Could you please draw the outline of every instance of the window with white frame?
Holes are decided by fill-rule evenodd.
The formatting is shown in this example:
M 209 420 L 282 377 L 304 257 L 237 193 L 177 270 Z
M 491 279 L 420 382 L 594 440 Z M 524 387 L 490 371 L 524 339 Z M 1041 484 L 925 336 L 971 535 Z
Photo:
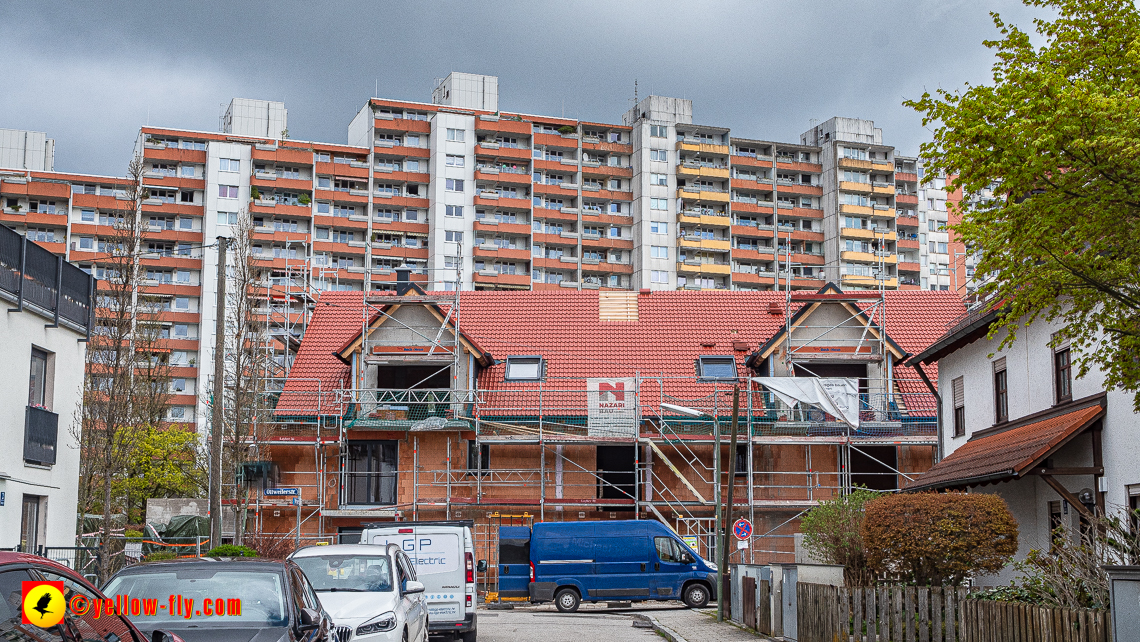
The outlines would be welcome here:
M 655 210 L 659 210 L 663 211 L 668 210 L 668 205 L 669 199 L 665 198 L 650 198 L 650 209 Z
M 668 259 L 668 247 L 664 246 L 651 246 L 651 252 L 650 254 L 651 258 Z
M 449 217 L 463 217 L 463 206 L 455 205 L 445 205 L 445 215 Z
M 509 381 L 538 381 L 542 379 L 544 374 L 545 366 L 542 356 L 511 356 L 507 358 L 504 380 Z
M 220 158 L 219 161 L 219 171 L 230 172 L 240 172 L 240 162 L 238 159 Z
M 446 157 L 446 167 L 464 167 L 465 156 L 459 155 L 455 155 L 448 154 Z
M 668 127 L 664 125 L 650 125 L 650 137 L 659 137 L 664 138 L 668 136 Z
M 445 232 L 445 241 L 450 242 L 454 242 L 461 243 L 463 240 L 463 231 L 453 231 L 449 230 Z
M 665 174 L 651 173 L 650 178 L 650 184 L 657 186 L 668 186 L 668 176 Z
M 228 226 L 237 225 L 238 221 L 238 212 L 231 212 L 219 211 L 217 214 L 217 219 L 218 225 L 224 225 Z
M 464 192 L 464 181 L 461 179 L 445 179 L 445 188 L 447 191 L 451 191 Z
M 446 128 L 446 140 L 456 142 L 463 142 L 464 138 L 465 130 L 461 129 L 451 128 Z
M 238 198 L 238 187 L 230 185 L 219 185 L 219 198 Z
M 668 271 L 656 270 L 651 270 L 651 283 L 667 284 L 669 275 Z
M 668 222 L 663 222 L 654 221 L 650 223 L 650 232 L 654 234 L 668 234 Z
M 654 149 L 650 149 L 650 160 L 653 161 L 668 162 L 668 151 L 663 149 L 662 150 Z

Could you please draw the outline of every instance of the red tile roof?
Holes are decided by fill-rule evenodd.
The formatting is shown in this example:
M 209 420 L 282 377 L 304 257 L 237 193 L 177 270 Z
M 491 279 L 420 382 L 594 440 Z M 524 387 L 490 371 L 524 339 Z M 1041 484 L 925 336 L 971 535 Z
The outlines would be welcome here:
M 909 483 L 905 489 L 910 490 L 964 486 L 989 481 L 997 481 L 1021 477 L 1043 458 L 1081 432 L 1104 414 L 1103 405 L 1095 404 L 1074 409 L 997 432 L 983 433 L 971 439 L 922 475 Z
M 317 408 L 320 414 L 340 415 L 343 410 L 336 402 L 335 389 L 351 387 L 349 366 L 333 354 L 362 329 L 363 297 L 361 292 L 328 292 L 321 293 L 290 371 L 276 410 L 277 416 L 311 416 Z
M 538 408 L 537 396 L 522 393 L 538 389 L 533 382 L 504 382 L 505 358 L 516 355 L 543 355 L 547 364 L 544 404 L 574 406 L 577 415 L 585 405 L 585 377 L 664 377 L 664 383 L 641 391 L 640 404 L 655 408 L 662 394 L 681 400 L 694 400 L 712 393 L 714 385 L 695 383 L 695 362 L 700 355 L 735 355 L 739 374 L 746 375 L 745 358 L 785 326 L 783 316 L 769 314 L 769 303 L 785 304 L 785 294 L 778 292 L 712 291 L 657 291 L 638 295 L 637 322 L 599 322 L 599 294 L 595 291 L 466 291 L 461 294 L 459 326 L 465 335 L 502 362 L 480 371 L 478 381 L 479 389 L 516 391 L 502 394 L 504 406 Z M 363 297 L 361 292 L 331 292 L 322 294 L 277 410 L 303 410 L 312 400 L 289 396 L 290 391 L 313 390 L 313 379 L 320 380 L 325 391 L 341 386 L 349 377 L 349 367 L 331 354 L 361 332 Z M 886 293 L 886 333 L 907 352 L 919 351 L 943 333 L 946 322 L 964 313 L 964 305 L 952 292 L 894 291 Z M 904 392 L 928 392 L 916 378 Z M 916 377 L 910 368 L 896 368 L 901 376 Z M 548 396 L 551 390 L 565 391 L 560 401 Z M 747 349 L 735 350 L 739 344 L 747 344 Z M 546 405 L 544 415 L 554 409 Z

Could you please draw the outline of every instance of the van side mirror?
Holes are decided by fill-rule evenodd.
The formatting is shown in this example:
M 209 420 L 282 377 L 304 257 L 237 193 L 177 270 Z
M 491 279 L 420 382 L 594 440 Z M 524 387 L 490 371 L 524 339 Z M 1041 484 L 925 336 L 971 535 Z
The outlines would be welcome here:
M 685 552 L 681 553 L 681 562 L 685 564 L 691 564 L 695 562 L 695 561 L 691 554 Z
M 480 559 L 477 564 L 477 571 L 482 573 L 487 571 L 488 567 L 488 561 L 485 559 Z

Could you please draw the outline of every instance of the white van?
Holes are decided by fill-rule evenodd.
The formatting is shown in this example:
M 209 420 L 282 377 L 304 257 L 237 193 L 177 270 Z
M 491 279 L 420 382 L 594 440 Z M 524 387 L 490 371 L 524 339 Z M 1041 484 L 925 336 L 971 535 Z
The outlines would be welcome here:
M 367 526 L 361 534 L 360 543 L 377 545 L 396 544 L 414 562 L 417 579 L 424 584 L 429 616 L 428 628 L 432 634 L 452 633 L 466 642 L 475 642 L 477 633 L 476 612 L 477 597 L 476 592 L 473 529 L 473 520 L 458 521 L 433 521 L 374 523 Z

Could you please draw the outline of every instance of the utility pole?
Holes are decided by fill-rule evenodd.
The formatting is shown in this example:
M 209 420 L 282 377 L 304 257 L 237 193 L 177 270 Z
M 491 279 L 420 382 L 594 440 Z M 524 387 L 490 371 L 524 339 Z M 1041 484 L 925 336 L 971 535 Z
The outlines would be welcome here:
M 227 260 L 226 262 L 227 237 L 217 236 L 218 248 L 215 342 L 214 353 L 214 375 L 213 379 L 209 483 L 210 541 L 211 548 L 221 545 L 222 534 L 221 483 L 222 436 L 224 391 L 225 319 L 226 302 L 225 289 Z
M 739 412 L 739 385 L 734 386 L 729 457 L 730 461 L 728 478 L 727 497 L 723 520 L 724 528 L 720 538 L 719 549 L 721 553 L 718 568 L 718 580 L 717 621 L 721 622 L 724 618 L 725 597 L 728 592 L 724 590 L 724 577 L 727 572 L 729 555 L 727 530 L 733 523 L 732 517 L 736 468 L 736 452 Z M 719 442 L 717 448 L 719 452 Z

